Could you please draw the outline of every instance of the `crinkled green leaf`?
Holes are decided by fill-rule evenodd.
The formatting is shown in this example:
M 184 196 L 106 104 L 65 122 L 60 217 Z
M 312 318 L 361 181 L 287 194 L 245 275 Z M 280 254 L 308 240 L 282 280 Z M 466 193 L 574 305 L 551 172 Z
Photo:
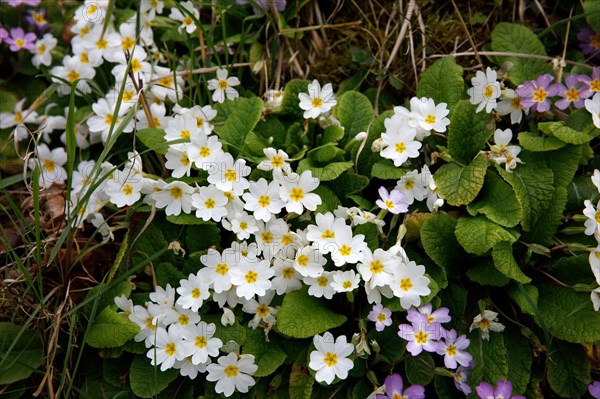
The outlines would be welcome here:
M 505 229 L 497 224 L 482 216 L 475 217 L 464 217 L 459 219 L 456 226 L 455 232 L 457 240 L 467 252 L 478 255 L 482 255 L 502 241 L 506 241 L 512 243 L 516 241 L 515 236 Z
M 209 223 L 200 218 L 196 217 L 194 212 L 189 214 L 181 213 L 178 215 L 170 215 L 166 216 L 167 221 L 177 225 L 205 225 Z
M 216 314 L 202 314 L 202 320 L 210 324 L 210 323 L 215 324 L 216 328 L 215 329 L 214 337 L 221 339 L 224 344 L 230 341 L 234 341 L 239 345 L 245 345 L 247 338 L 247 333 L 249 329 L 243 326 L 236 320 L 233 325 L 223 326 L 220 321 L 220 315 Z
M 95 302 L 98 310 L 104 309 L 105 307 L 110 306 L 114 309 L 116 309 L 114 298 L 118 296 L 124 295 L 129 298 L 132 288 L 132 283 L 128 281 L 123 281 L 111 286 L 105 283 L 101 283 L 95 287 L 86 294 L 86 300 L 90 300 L 84 306 L 84 311 L 86 315 L 90 315 Z
M 210 221 L 205 224 L 188 226 L 185 231 L 185 249 L 190 253 L 205 250 L 211 247 L 219 244 L 221 231 L 215 222 Z
M 324 185 L 321 185 L 312 192 L 320 196 L 322 201 L 321 205 L 317 206 L 315 213 L 320 213 L 333 212 L 341 203 L 339 199 L 334 192 Z
M 560 281 L 568 285 L 581 284 L 588 284 L 595 279 L 594 275 L 589 265 L 589 254 L 580 254 L 582 255 L 563 257 L 559 258 L 553 261 L 547 268 L 551 275 Z
M 472 281 L 477 283 L 481 285 L 496 286 L 504 286 L 510 282 L 510 279 L 499 271 L 494 265 L 493 261 L 490 261 L 489 258 L 484 261 L 479 263 L 472 267 L 468 269 L 466 273 L 468 278 Z
M 486 148 L 486 143 L 494 132 L 495 126 L 495 122 L 491 115 L 484 112 L 476 113 L 476 108 L 467 100 L 462 100 L 457 103 L 451 116 L 451 122 L 448 128 L 448 150 L 451 156 L 456 160 L 464 164 L 470 163 L 477 155 L 482 150 Z
M 322 144 L 335 143 L 339 142 L 343 138 L 345 134 L 344 130 L 342 127 L 335 125 L 331 125 L 324 128 L 323 135 Z
M 523 237 L 526 242 L 530 242 L 539 243 L 544 245 L 548 245 L 552 244 L 554 236 L 558 228 L 563 223 L 563 213 L 565 209 L 567 201 L 567 190 L 563 187 L 557 187 L 553 193 L 551 202 L 548 208 L 542 213 L 544 216 L 539 218 L 537 222 L 531 227 L 530 231 L 525 233 Z
M 552 285 L 539 285 L 539 289 L 538 310 L 546 325 L 550 333 L 556 337 L 572 343 L 592 343 L 600 340 L 600 313 L 594 311 L 589 293 L 581 292 L 577 292 L 571 289 Z
M 468 204 L 476 198 L 480 191 L 483 185 L 487 168 L 487 160 L 481 156 L 477 156 L 471 163 L 464 167 L 451 163 L 443 165 L 434 175 L 434 180 L 439 190 L 440 195 L 451 205 L 459 206 Z
M 370 223 L 366 223 L 356 226 L 354 229 L 354 235 L 358 234 L 362 234 L 366 237 L 364 239 L 371 251 L 375 251 L 379 246 L 379 235 L 376 224 Z
M 346 146 L 346 151 L 350 147 L 351 158 L 350 159 L 357 162 L 358 172 L 363 175 L 368 175 L 372 170 L 374 163 L 382 160 L 378 152 L 373 152 L 371 149 L 373 142 L 381 137 L 381 133 L 385 132 L 385 119 L 390 117 L 395 114 L 391 109 L 382 113 L 376 117 L 367 130 L 368 135 L 362 150 L 357 160 L 356 156 L 361 145 L 362 144 L 354 140 L 349 142 Z
M 424 386 L 428 385 L 433 379 L 435 375 L 434 369 L 435 363 L 431 355 L 424 351 L 416 357 L 410 356 L 405 363 L 405 371 L 409 384 L 416 384 Z
M 136 355 L 132 363 L 129 377 L 131 389 L 136 396 L 143 398 L 152 398 L 166 388 L 179 374 L 179 370 L 171 368 L 163 372 L 160 370 L 160 366 L 152 366 L 149 358 L 144 355 Z
M 584 0 L 583 5 L 584 10 L 586 19 L 588 23 L 592 28 L 596 32 L 600 32 L 600 1 L 596 0 Z
M 462 67 L 456 64 L 454 57 L 448 56 L 441 59 L 435 62 L 421 75 L 417 88 L 417 96 L 432 98 L 436 104 L 446 103 L 450 109 L 460 100 L 464 89 L 463 72 Z
M 590 363 L 586 351 L 582 346 L 556 340 L 553 343 L 547 364 L 548 369 L 547 376 L 550 386 L 555 393 L 564 398 L 574 398 L 579 397 L 587 392 L 588 385 L 590 382 Z
M 492 33 L 492 41 L 491 46 L 493 51 L 502 52 L 508 52 L 537 55 L 546 55 L 545 47 L 538 38 L 528 27 L 518 24 L 502 22 L 496 25 Z M 508 79 L 515 85 L 521 84 L 526 80 L 535 80 L 540 75 L 544 73 L 551 73 L 552 69 L 547 61 L 538 59 L 532 59 L 521 57 L 499 56 L 495 58 L 498 65 L 500 65 L 506 61 L 510 61 L 513 65 L 508 71 Z
M 247 354 L 251 354 L 255 356 L 255 363 L 258 367 L 257 371 L 254 374 L 255 377 L 264 377 L 269 375 L 276 371 L 278 367 L 282 365 L 286 358 L 286 354 L 276 342 L 266 342 L 264 330 L 260 329 L 255 330 L 249 330 L 246 342 L 243 347 L 243 353 Z
M 0 385 L 5 384 L 10 384 L 27 378 L 42 364 L 44 357 L 44 347 L 38 333 L 8 322 L 0 322 Z
M 289 399 L 310 399 L 311 397 L 315 380 L 309 372 L 307 366 L 299 363 L 294 363 L 291 368 L 289 380 Z
M 87 343 L 94 348 L 115 348 L 121 346 L 131 339 L 136 336 L 139 331 L 139 327 L 127 319 L 123 314 L 119 314 L 109 307 L 105 307 L 98 315 L 94 321 L 88 332 L 87 339 Z
M 534 285 L 528 284 L 524 284 L 523 287 L 525 292 L 519 289 L 518 285 L 512 285 L 508 287 L 507 292 L 511 299 L 518 305 L 522 312 L 531 316 L 535 316 L 535 308 L 537 308 L 539 295 L 537 287 Z
M 519 143 L 523 149 L 533 152 L 542 152 L 555 150 L 564 147 L 566 143 L 553 136 L 548 136 L 542 137 L 535 133 L 529 132 L 522 132 L 518 134 L 518 139 Z
M 344 127 L 344 136 L 341 142 L 345 144 L 349 140 L 355 137 L 355 135 L 361 132 L 366 132 L 370 124 L 373 120 L 375 116 L 372 105 L 368 98 L 361 93 L 354 91 L 347 91 L 339 98 L 336 110 L 337 117 L 342 127 Z
M 353 162 L 349 161 L 338 162 L 334 162 L 330 163 L 325 166 L 321 167 L 316 165 L 309 159 L 304 159 L 299 162 L 299 164 L 296 172 L 300 174 L 305 171 L 309 169 L 312 173 L 313 177 L 317 178 L 321 181 L 328 181 L 333 180 L 337 178 L 343 173 L 353 167 Z
M 529 231 L 537 220 L 543 215 L 543 211 L 548 208 L 552 200 L 553 190 L 554 175 L 551 169 L 544 165 L 539 163 L 526 163 L 518 166 L 512 173 L 508 172 L 498 166 L 497 169 L 500 174 L 512 187 L 522 208 L 521 225 L 524 231 Z
M 538 124 L 538 128 L 545 133 L 553 136 L 562 141 L 566 143 L 575 144 L 583 144 L 589 142 L 593 137 L 583 132 L 581 132 L 564 125 L 562 122 L 541 122 Z
M 337 194 L 339 198 L 345 198 L 349 194 L 353 194 L 362 190 L 367 187 L 370 181 L 367 176 L 359 175 L 352 171 L 348 171 L 343 173 L 336 179 L 329 183 L 329 187 Z
M 346 321 L 346 316 L 338 314 L 329 309 L 327 302 L 309 295 L 306 289 L 286 293 L 278 314 L 276 329 L 281 334 L 294 338 L 308 338 L 339 326 Z
M 155 151 L 162 154 L 166 154 L 168 150 L 169 146 L 166 142 L 165 137 L 165 130 L 157 128 L 146 128 L 144 129 L 137 130 L 135 134 L 137 139 L 139 139 L 146 147 Z
M 178 287 L 180 279 L 185 279 L 187 276 L 172 264 L 170 263 L 162 262 L 155 267 L 156 280 L 159 286 L 164 287 L 168 284 L 174 287 Z
M 281 113 L 283 114 L 292 116 L 298 118 L 302 118 L 303 112 L 304 112 L 299 106 L 300 101 L 298 95 L 298 94 L 303 92 L 308 94 L 308 86 L 311 82 L 307 80 L 303 80 L 293 79 L 286 84 L 284 88 L 282 101 L 281 106 Z
M 471 372 L 469 383 L 470 386 L 477 386 L 481 381 L 493 382 L 502 379 L 507 380 L 508 368 L 507 351 L 504 342 L 503 335 L 500 333 L 491 332 L 487 341 L 482 339 L 479 330 L 475 330 L 467 336 L 470 340 L 470 344 L 467 350 L 472 354 L 475 366 Z
M 371 176 L 377 178 L 387 180 L 398 180 L 403 176 L 411 170 L 405 168 L 401 168 L 394 165 L 392 161 L 386 160 L 381 160 L 372 165 Z
M 508 327 L 503 333 L 505 345 L 507 350 L 508 370 L 508 380 L 512 382 L 513 386 L 513 395 L 521 395 L 526 391 L 530 378 L 530 370 L 533 358 L 529 340 L 516 330 Z
M 344 161 L 344 151 L 332 143 L 331 143 L 318 147 L 314 148 L 307 152 L 307 158 L 311 161 L 316 165 L 320 166 L 324 166 L 329 163 L 335 160 L 338 161 Z
M 505 227 L 514 227 L 519 223 L 522 211 L 520 203 L 517 200 L 515 193 L 512 188 L 494 173 L 487 174 L 483 187 L 479 195 L 474 202 L 470 203 L 467 208 L 470 214 L 474 216 L 480 213 L 484 215 L 491 220 Z
M 259 97 L 247 98 L 240 97 L 233 101 L 231 113 L 230 113 L 222 126 L 215 127 L 215 131 L 222 140 L 229 145 L 229 151 L 234 157 L 244 150 L 246 139 L 248 134 L 256 125 L 260 118 L 263 107 L 263 102 Z
M 512 243 L 507 241 L 502 241 L 494 246 L 492 252 L 492 256 L 496 269 L 506 276 L 514 280 L 523 284 L 531 282 L 531 278 L 530 278 L 524 274 L 514 258 L 512 247 Z
M 583 146 L 579 145 L 567 145 L 566 147 L 544 154 L 544 159 L 549 167 L 553 170 L 554 176 L 554 187 L 565 187 L 572 181 L 579 166 L 579 162 Z
M 464 259 L 467 255 L 457 240 L 454 232 L 456 228 L 457 219 L 449 215 L 442 213 L 437 213 L 426 219 L 421 228 L 420 233 L 421 242 L 428 256 L 438 265 L 445 269 L 458 268 L 463 264 Z

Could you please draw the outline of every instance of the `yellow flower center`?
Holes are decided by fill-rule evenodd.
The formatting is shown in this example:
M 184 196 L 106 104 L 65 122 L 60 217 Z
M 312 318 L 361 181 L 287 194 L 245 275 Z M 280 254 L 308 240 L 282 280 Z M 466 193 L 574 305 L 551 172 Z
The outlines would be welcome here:
M 215 201 L 212 199 L 210 198 L 206 200 L 204 204 L 207 209 L 213 209 L 215 206 Z
M 405 181 L 404 185 L 405 189 L 409 190 L 413 188 L 415 184 L 414 180 L 410 179 L 409 179 Z
M 22 122 L 23 120 L 22 112 L 18 111 L 15 115 L 13 119 L 14 122 L 18 123 L 18 124 Z
M 322 106 L 323 104 L 323 100 L 321 98 L 317 97 L 311 101 L 311 103 L 314 108 L 318 108 Z
M 180 138 L 184 139 L 189 138 L 190 138 L 191 134 L 189 130 L 182 130 L 180 133 Z
M 202 128 L 204 123 L 204 120 L 201 118 L 196 118 L 197 124 L 197 128 Z
M 385 203 L 386 207 L 389 209 L 393 209 L 395 206 L 394 202 L 390 200 L 386 200 Z
M 329 352 L 328 351 L 325 355 L 324 360 L 325 363 L 328 367 L 332 367 L 338 363 L 337 356 L 337 354 Z
M 427 318 L 428 324 L 430 324 L 434 322 L 435 320 L 436 319 L 427 313 L 425 313 L 425 314 Z
M 567 91 L 565 92 L 566 96 L 566 99 L 570 101 L 576 101 L 579 99 L 579 95 L 580 91 L 575 89 L 574 86 Z
M 46 170 L 50 173 L 52 173 L 54 172 L 56 167 L 56 163 L 54 161 L 50 159 L 47 159 L 43 161 L 42 168 Z
M 106 113 L 105 121 L 104 119 L 105 124 L 110 125 L 112 122 L 113 115 L 112 113 L 108 113 L 107 115 Z M 115 123 L 115 125 L 119 123 L 119 119 L 117 116 Z
M 401 154 L 402 153 L 405 151 L 406 151 L 407 148 L 404 142 L 398 142 L 395 147 L 395 151 Z
M 455 356 L 457 353 L 457 348 L 455 345 L 451 344 L 446 347 L 446 352 L 448 356 Z
M 598 223 L 600 223 L 600 211 L 599 211 L 595 213 L 595 221 Z
M 24 39 L 20 38 L 19 38 L 14 41 L 14 42 L 16 46 L 21 47 L 25 46 L 26 43 Z
M 159 85 L 166 87 L 171 87 L 173 84 L 173 78 L 171 77 L 163 77 L 158 80 Z
M 268 232 L 263 232 L 261 235 L 262 241 L 267 244 L 270 244 L 273 240 L 274 237 L 273 237 L 272 233 Z
M 485 97 L 489 99 L 493 97 L 494 93 L 494 87 L 490 85 L 489 85 L 487 86 L 486 86 L 483 93 Z
M 44 54 L 46 50 L 46 48 L 45 43 L 44 45 L 43 43 L 38 46 L 38 53 L 40 54 Z
M 305 267 L 307 266 L 309 261 L 309 257 L 307 255 L 303 254 L 302 254 L 298 257 L 297 262 L 300 266 Z
M 257 315 L 262 318 L 264 318 L 268 316 L 269 314 L 269 306 L 265 304 L 260 304 L 257 308 Z
M 410 278 L 405 278 L 400 280 L 400 287 L 403 291 L 407 291 L 414 286 L 413 285 L 411 282 Z
M 335 233 L 328 229 L 326 229 L 321 236 L 322 239 L 330 239 L 335 238 Z
M 126 195 L 128 196 L 132 195 L 134 190 L 133 191 L 133 186 L 129 185 L 131 184 L 126 184 L 123 188 L 122 192 Z
M 244 221 L 242 222 L 240 222 L 239 226 L 241 230 L 246 230 L 248 227 L 248 223 Z
M 238 374 L 238 367 L 231 365 L 229 365 L 225 367 L 223 371 L 227 378 L 236 377 Z
M 77 71 L 73 70 L 71 70 L 67 75 L 67 79 L 72 83 L 79 79 L 80 75 Z
M 195 340 L 194 345 L 199 348 L 202 349 L 207 346 L 207 340 L 205 336 L 197 336 Z
M 290 197 L 293 201 L 298 202 L 304 198 L 303 188 L 299 188 L 293 187 L 291 190 Z
M 294 269 L 289 267 L 282 270 L 282 277 L 286 279 L 291 279 L 295 273 Z
M 258 204 L 263 208 L 264 208 L 270 205 L 270 198 L 269 196 L 261 195 L 258 201 Z
M 174 187 L 170 189 L 170 193 L 171 197 L 175 199 L 179 199 L 182 198 L 183 194 L 183 190 L 179 187 Z
M 180 163 L 185 166 L 187 167 L 190 163 L 190 162 L 189 158 L 187 154 L 183 154 L 183 155 L 180 160 Z
M 288 245 L 292 243 L 294 240 L 292 236 L 293 235 L 288 234 L 284 234 L 281 239 L 281 243 L 284 245 Z
M 95 43 L 98 49 L 106 49 L 107 47 L 107 40 L 103 39 L 100 39 L 95 42 Z
M 342 286 L 344 289 L 348 289 L 352 286 L 352 282 L 350 281 L 345 281 L 342 285 Z
M 165 349 L 165 353 L 169 356 L 174 356 L 176 352 L 176 344 L 174 343 L 167 343 Z
M 82 28 L 80 32 L 80 38 L 82 38 L 84 37 L 89 33 L 90 29 L 90 28 L 86 26 L 87 27 Z
M 545 91 L 544 88 L 539 88 L 538 90 L 533 92 L 533 100 L 536 102 L 544 102 L 547 96 L 548 96 L 548 92 Z
M 387 317 L 384 313 L 379 313 L 377 316 L 377 320 L 380 322 L 382 322 L 386 321 Z
M 33 17 L 35 23 L 40 24 L 40 25 L 46 23 L 46 20 L 43 14 L 41 13 L 34 12 Z
M 237 176 L 237 174 L 234 170 L 230 169 L 229 169 L 225 172 L 224 177 L 225 177 L 227 181 L 235 181 Z
M 97 5 L 92 3 L 87 9 L 88 16 L 94 14 L 97 10 Z
M 275 168 L 277 169 L 282 167 L 284 165 L 283 158 L 280 156 L 275 155 L 271 160 L 271 165 Z
M 190 16 L 186 16 L 183 20 L 184 21 L 182 21 L 185 26 L 189 26 L 189 25 L 193 24 L 193 20 Z
M 478 324 L 481 329 L 484 330 L 485 330 L 490 326 L 491 322 L 487 318 L 483 318 Z
M 590 37 L 590 44 L 595 47 L 598 48 L 600 48 L 600 33 L 598 33 Z
M 215 271 L 224 277 L 226 273 L 227 275 L 228 269 L 228 265 L 225 263 L 218 263 L 215 268 Z
M 134 98 L 135 94 L 133 91 L 129 90 L 125 90 L 123 96 L 123 101 L 125 102 L 129 102 Z
M 134 58 L 131 63 L 131 68 L 134 73 L 137 73 L 142 67 L 142 65 L 138 58 Z
M 345 244 L 344 244 L 340 247 L 339 251 L 342 256 L 349 256 L 351 253 L 352 248 L 350 247 Z
M 201 293 L 200 289 L 196 288 L 194 288 L 191 292 L 191 294 L 192 298 L 196 299 L 200 298 L 201 294 Z
M 135 41 L 134 39 L 129 37 L 125 37 L 122 41 L 122 49 L 125 50 L 132 50 L 135 45 Z
M 322 287 L 324 287 L 328 285 L 329 281 L 327 277 L 322 276 L 317 278 L 317 284 Z
M 521 108 L 521 98 L 519 97 L 515 97 L 511 102 L 511 107 L 515 109 L 516 110 L 520 110 Z
M 145 321 L 146 321 L 145 328 L 146 326 L 146 329 L 154 330 L 156 329 L 156 325 L 153 324 L 153 320 L 152 317 L 147 317 Z
M 436 117 L 433 115 L 429 114 L 425 119 L 425 122 L 429 124 L 435 124 L 436 122 Z
M 428 334 L 422 331 L 419 331 L 414 337 L 416 342 L 419 344 L 424 344 L 427 342 Z
M 202 157 L 206 157 L 210 156 L 210 149 L 208 147 L 204 146 L 202 146 L 199 151 L 199 155 Z
M 374 274 L 378 274 L 382 272 L 384 268 L 384 266 L 379 260 L 375 260 L 370 263 L 370 271 Z
M 596 92 L 600 91 L 600 79 L 596 78 L 590 82 L 590 90 Z
M 255 272 L 251 270 L 247 272 L 245 276 L 245 279 L 249 285 L 250 284 L 255 283 L 257 280 L 258 274 Z
M 220 80 L 219 79 L 218 84 L 219 89 L 224 90 L 228 88 L 228 82 L 225 80 Z

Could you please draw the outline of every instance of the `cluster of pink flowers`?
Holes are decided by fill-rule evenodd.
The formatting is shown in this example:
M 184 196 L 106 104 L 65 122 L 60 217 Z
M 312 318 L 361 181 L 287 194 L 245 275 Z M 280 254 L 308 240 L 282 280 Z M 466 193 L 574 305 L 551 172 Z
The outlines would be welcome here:
M 33 32 L 27 32 L 21 27 L 16 27 L 8 29 L 0 25 L 0 44 L 5 43 L 9 46 L 10 51 L 14 52 L 18 52 L 22 50 L 26 50 L 30 52 L 34 52 L 36 48 L 37 35 Z M 37 10 L 29 9 L 25 18 L 30 28 L 34 28 L 41 33 L 46 30 L 49 25 L 45 17 L 46 15 L 45 11 L 41 9 Z M 9 0 L 5 2 L 10 6 L 14 8 L 24 5 L 32 7 L 37 7 L 41 2 L 41 0 Z

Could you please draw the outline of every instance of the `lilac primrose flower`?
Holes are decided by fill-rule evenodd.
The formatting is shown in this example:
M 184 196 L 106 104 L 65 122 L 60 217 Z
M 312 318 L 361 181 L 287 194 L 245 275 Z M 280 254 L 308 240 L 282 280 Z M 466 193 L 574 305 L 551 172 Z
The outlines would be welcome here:
M 555 106 L 559 109 L 564 110 L 572 103 L 578 109 L 584 107 L 584 102 L 587 97 L 583 95 L 583 89 L 585 85 L 580 81 L 580 75 L 573 74 L 565 76 L 564 80 L 565 84 L 558 84 L 558 95 L 564 98 L 555 103 Z
M 9 49 L 13 52 L 17 52 L 22 49 L 26 50 L 31 51 L 35 49 L 35 42 L 37 38 L 35 34 L 30 32 L 26 34 L 23 29 L 19 27 L 10 29 L 10 37 L 4 40 L 10 45 Z
M 532 109 L 538 112 L 545 112 L 549 110 L 551 104 L 549 97 L 557 96 L 558 90 L 558 86 L 555 84 L 551 84 L 555 77 L 547 73 L 547 74 L 540 75 L 536 81 L 531 80 L 525 82 L 516 89 L 517 95 L 522 98 L 521 105 L 526 109 Z
M 384 330 L 384 328 L 391 325 L 392 323 L 391 315 L 392 313 L 390 309 L 384 308 L 382 304 L 379 303 L 374 305 L 371 311 L 368 315 L 368 319 L 376 323 L 376 330 L 380 332 Z
M 412 325 L 408 324 L 400 324 L 398 334 L 402 339 L 409 341 L 406 348 L 411 354 L 413 356 L 417 356 L 424 350 L 428 352 L 436 352 L 438 343 L 437 340 L 441 338 L 441 326 L 438 322 L 428 326 L 423 324 L 412 323 Z
M 471 371 L 474 366 L 474 362 L 470 362 L 470 364 L 466 367 L 460 365 L 454 375 L 454 381 L 456 388 L 462 392 L 466 395 L 470 394 L 472 390 L 468 384 L 468 381 L 470 377 Z
M 578 40 L 580 41 L 579 46 L 585 56 L 592 58 L 600 56 L 600 33 L 596 33 L 591 29 L 586 27 L 580 30 L 577 35 Z
M 449 369 L 456 369 L 459 364 L 465 367 L 469 365 L 472 360 L 472 355 L 466 351 L 470 344 L 470 340 L 466 338 L 466 335 L 457 336 L 457 332 L 455 330 L 451 330 L 446 333 L 445 341 L 440 340 L 437 347 L 437 353 L 444 356 L 444 364 Z
M 416 309 L 411 307 L 408 311 L 407 320 L 413 323 L 418 323 L 416 324 L 425 323 L 426 325 L 430 325 L 434 323 L 445 323 L 451 321 L 451 317 L 449 315 L 449 309 L 444 307 L 439 308 L 432 312 L 432 303 L 427 304 Z
M 600 399 L 600 381 L 596 381 L 591 384 L 588 387 L 589 394 L 594 398 L 596 399 Z
M 405 213 L 408 211 L 408 204 L 401 201 L 404 195 L 400 190 L 394 189 L 389 193 L 386 188 L 382 186 L 378 191 L 381 198 L 376 201 L 376 203 L 381 209 L 385 209 L 389 211 L 394 214 Z
M 38 6 L 41 2 L 41 0 L 7 0 L 6 2 L 9 6 L 13 7 L 17 7 L 21 5 L 36 6 Z
M 582 96 L 586 96 L 586 98 L 592 97 L 596 93 L 600 93 L 600 67 L 593 67 L 593 69 L 591 77 L 583 74 L 578 75 L 578 80 L 582 81 L 584 85 L 581 94 Z
M 26 20 L 30 26 L 35 26 L 39 31 L 43 31 L 47 27 L 49 23 L 46 19 L 46 13 L 44 9 L 35 10 L 29 9 L 27 12 Z
M 476 387 L 477 395 L 482 399 L 524 399 L 526 398 L 523 396 L 512 396 L 512 383 L 508 381 L 502 380 L 498 380 L 496 389 L 492 385 L 486 382 L 481 383 Z
M 394 374 L 387 377 L 384 383 L 386 395 L 377 395 L 375 399 L 394 399 L 398 398 L 413 399 L 425 399 L 425 390 L 423 386 L 419 385 L 414 385 L 410 387 L 403 391 L 403 380 L 399 374 Z
M 4 28 L 0 26 L 0 44 L 4 42 L 8 39 L 9 35 L 8 31 Z

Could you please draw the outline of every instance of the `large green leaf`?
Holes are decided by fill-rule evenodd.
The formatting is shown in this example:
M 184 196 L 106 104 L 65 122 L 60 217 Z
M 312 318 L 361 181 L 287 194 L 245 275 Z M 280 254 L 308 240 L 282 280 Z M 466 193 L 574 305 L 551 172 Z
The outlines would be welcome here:
M 600 1 L 596 0 L 584 0 L 583 5 L 586 19 L 588 23 L 592 28 L 596 32 L 600 32 Z
M 484 183 L 487 166 L 487 160 L 481 156 L 477 156 L 471 163 L 464 167 L 451 163 L 443 165 L 434 175 L 434 180 L 439 190 L 440 195 L 451 205 L 459 206 L 468 204 L 476 198 L 480 191 Z
M 387 180 L 398 180 L 403 176 L 410 171 L 408 168 L 401 168 L 394 165 L 392 161 L 388 160 L 382 160 L 373 164 L 371 171 L 371 177 Z
M 522 25 L 510 23 L 502 22 L 497 24 L 492 33 L 492 41 L 491 46 L 494 51 L 538 55 L 546 55 L 545 47 L 533 32 L 528 28 Z M 499 56 L 495 58 L 498 65 L 500 65 L 506 61 L 510 61 L 513 65 L 508 71 L 508 77 L 511 82 L 516 85 L 522 84 L 526 80 L 535 80 L 540 75 L 544 73 L 551 73 L 552 69 L 547 61 L 520 57 Z
M 484 112 L 476 113 L 476 108 L 467 100 L 462 100 L 457 103 L 451 116 L 451 122 L 448 129 L 448 150 L 451 156 L 456 160 L 464 164 L 470 163 L 485 146 L 488 140 L 494 132 L 495 124 L 492 116 Z
M 508 368 L 507 351 L 504 342 L 503 335 L 500 333 L 490 332 L 489 340 L 483 340 L 478 329 L 469 334 L 470 345 L 467 350 L 472 354 L 475 366 L 471 373 L 469 380 L 469 386 L 477 386 L 481 381 L 494 382 L 500 379 L 506 379 L 508 374 Z
M 542 137 L 535 133 L 529 132 L 522 132 L 518 134 L 518 140 L 520 145 L 526 150 L 533 152 L 542 152 L 555 150 L 564 147 L 566 143 L 553 136 L 548 136 Z
M 564 125 L 564 123 L 560 122 L 541 122 L 538 124 L 538 128 L 545 133 L 553 136 L 562 141 L 566 143 L 573 144 L 583 144 L 589 142 L 594 137 L 587 134 L 576 130 Z
M 539 289 L 538 310 L 546 325 L 550 333 L 558 338 L 574 343 L 592 343 L 600 340 L 600 313 L 594 311 L 589 293 L 577 292 L 569 288 L 565 288 L 551 285 L 540 285 Z
M 555 393 L 564 398 L 574 398 L 579 397 L 585 393 L 590 382 L 590 363 L 585 350 L 582 346 L 561 341 L 554 341 L 551 350 L 548 362 L 548 371 L 547 376 L 550 386 Z
M 502 241 L 494 246 L 492 252 L 492 256 L 496 269 L 506 276 L 520 283 L 525 284 L 531 282 L 531 279 L 522 272 L 514 257 L 511 243 L 507 241 Z
M 305 364 L 294 363 L 291 368 L 289 380 L 289 399 L 310 399 L 311 397 L 315 380 L 310 374 Z
M 494 266 L 494 262 L 487 258 L 484 261 L 479 263 L 467 270 L 467 277 L 472 281 L 481 285 L 498 286 L 506 286 L 510 281 L 510 279 L 502 273 Z
M 151 360 L 144 355 L 137 355 L 132 362 L 129 378 L 132 391 L 137 396 L 143 398 L 152 398 L 166 388 L 179 374 L 179 370 L 171 368 L 164 372 L 160 371 L 160 366 L 151 366 Z
M 530 379 L 530 370 L 533 360 L 531 347 L 527 338 L 526 338 L 516 330 L 508 328 L 503 332 L 505 345 L 507 350 L 508 370 L 508 380 L 512 382 L 513 386 L 513 395 L 523 394 L 526 390 Z
M 357 159 L 358 151 L 360 147 L 360 143 L 356 142 L 349 142 L 346 146 L 346 151 L 350 146 L 351 159 L 357 162 L 358 172 L 363 175 L 367 175 L 372 171 L 373 165 L 377 162 L 382 160 L 379 153 L 373 152 L 371 149 L 373 142 L 381 137 L 381 133 L 385 132 L 385 119 L 390 117 L 395 114 L 391 109 L 382 113 L 376 117 L 367 130 L 368 135 L 365 141 L 364 146 Z
M 463 72 L 462 67 L 456 64 L 454 57 L 449 56 L 440 59 L 427 68 L 427 69 L 421 76 L 417 88 L 417 96 L 432 98 L 436 104 L 446 103 L 450 109 L 460 100 L 464 89 Z
M 164 129 L 152 128 L 148 128 L 144 129 L 136 130 L 136 138 L 140 140 L 146 147 L 155 151 L 162 154 L 166 154 L 168 150 L 169 146 L 166 142 L 165 137 L 165 133 Z
M 501 226 L 508 227 L 514 227 L 519 223 L 522 211 L 520 203 L 517 200 L 515 193 L 512 188 L 494 173 L 489 172 L 487 175 L 481 192 L 474 202 L 470 203 L 467 208 L 470 214 L 474 216 L 480 213 Z
M 510 297 L 519 307 L 523 313 L 531 316 L 535 316 L 535 310 L 538 304 L 539 293 L 537 288 L 535 285 L 527 284 L 523 285 L 523 290 L 520 289 L 518 285 L 514 284 L 508 287 L 507 292 Z
M 301 118 L 304 111 L 299 107 L 300 100 L 299 99 L 298 94 L 303 92 L 308 93 L 308 85 L 311 81 L 303 80 L 293 79 L 286 84 L 283 92 L 283 96 L 281 106 L 281 113 L 299 118 Z
M 7 322 L 0 322 L 0 384 L 10 384 L 27 378 L 42 364 L 44 356 L 44 348 L 42 342 L 38 333 L 34 331 L 25 329 L 23 327 Z
M 339 326 L 346 321 L 346 317 L 330 310 L 325 302 L 308 294 L 306 288 L 286 294 L 278 314 L 276 327 L 277 331 L 284 335 L 295 338 L 308 338 Z
M 530 231 L 525 233 L 523 237 L 525 241 L 548 245 L 552 244 L 554 236 L 558 228 L 563 223 L 563 213 L 565 209 L 567 201 L 567 190 L 563 187 L 557 187 L 553 193 L 550 205 L 541 213 L 545 216 L 539 218 L 535 224 L 531 227 Z
M 260 329 L 250 330 L 248 333 L 246 342 L 243 347 L 243 352 L 246 354 L 251 354 L 255 356 L 255 363 L 258 367 L 257 371 L 253 375 L 259 377 L 267 376 L 275 372 L 277 368 L 283 364 L 286 358 L 286 354 L 276 342 L 267 342 L 264 330 Z
M 105 307 L 98 315 L 88 332 L 87 339 L 87 343 L 91 346 L 97 348 L 114 348 L 122 346 L 129 340 L 136 336 L 139 331 L 139 327 L 130 321 L 123 315 L 118 313 L 109 307 Z
M 344 127 L 344 136 L 341 141 L 342 144 L 355 137 L 356 134 L 367 131 L 368 128 L 375 116 L 372 105 L 368 98 L 361 93 L 354 91 L 349 91 L 340 96 L 336 111 L 337 117 L 342 127 Z
M 460 218 L 456 226 L 455 232 L 457 240 L 467 252 L 478 255 L 482 255 L 502 241 L 512 243 L 516 241 L 515 236 L 510 232 L 497 224 L 482 216 L 472 217 L 473 218 L 466 217 Z
M 332 162 L 323 167 L 316 165 L 309 159 L 304 159 L 299 162 L 299 164 L 296 172 L 300 174 L 307 170 L 311 171 L 313 176 L 321 181 L 328 181 L 333 180 L 337 178 L 343 173 L 353 167 L 353 162 L 349 161 L 336 162 Z
M 243 150 L 246 144 L 246 140 L 248 133 L 253 130 L 260 118 L 263 107 L 263 102 L 259 97 L 247 98 L 240 97 L 233 101 L 231 111 L 226 120 L 223 126 L 214 127 L 220 139 L 229 145 L 229 151 L 235 156 Z
M 410 356 L 405 363 L 405 371 L 409 384 L 418 384 L 424 386 L 428 385 L 433 379 L 435 375 L 434 369 L 435 367 L 435 363 L 432 357 L 427 352 L 423 352 L 416 357 Z
M 551 169 L 544 165 L 538 162 L 533 162 L 520 165 L 511 173 L 505 171 L 503 168 L 496 167 L 500 174 L 512 187 L 522 208 L 521 225 L 525 231 L 529 231 L 537 220 L 543 215 L 543 211 L 548 208 L 551 202 L 554 189 L 554 175 Z
M 442 213 L 437 213 L 425 220 L 421 227 L 420 234 L 421 242 L 428 256 L 438 265 L 445 269 L 449 269 L 454 267 L 458 269 L 463 263 L 467 255 L 457 240 L 454 232 L 456 228 L 457 219 L 449 215 Z

